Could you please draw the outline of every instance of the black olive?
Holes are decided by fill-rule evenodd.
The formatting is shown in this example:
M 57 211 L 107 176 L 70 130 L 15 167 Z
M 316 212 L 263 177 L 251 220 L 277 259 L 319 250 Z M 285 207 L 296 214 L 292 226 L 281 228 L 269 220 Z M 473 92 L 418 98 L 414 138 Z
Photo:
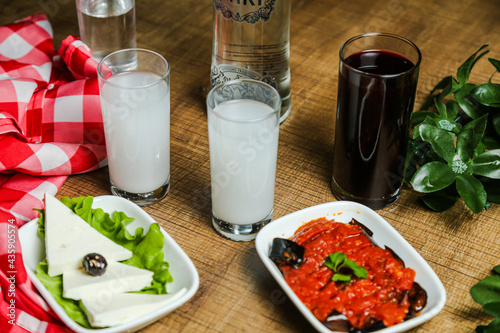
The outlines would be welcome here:
M 82 261 L 82 264 L 85 271 L 90 275 L 95 276 L 99 276 L 103 274 L 106 270 L 107 266 L 107 262 L 105 258 L 101 255 L 97 253 L 91 253 L 86 255 L 85 255 Z
M 272 246 L 269 256 L 276 264 L 287 264 L 292 266 L 296 269 L 302 264 L 305 248 L 302 246 L 290 240 L 286 239 L 278 238 L 274 238 Z

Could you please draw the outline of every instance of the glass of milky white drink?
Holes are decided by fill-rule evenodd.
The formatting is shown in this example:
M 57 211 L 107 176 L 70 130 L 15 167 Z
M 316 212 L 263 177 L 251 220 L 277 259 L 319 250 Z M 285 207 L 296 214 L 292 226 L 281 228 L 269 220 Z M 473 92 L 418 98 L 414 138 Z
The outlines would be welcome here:
M 77 13 L 78 17 L 80 36 L 83 42 L 90 47 L 93 56 L 99 61 L 108 54 L 114 51 L 127 48 L 136 48 L 135 0 L 76 0 Z
M 260 229 L 272 220 L 280 117 L 281 97 L 276 89 L 264 82 L 248 79 L 228 81 L 215 86 L 207 96 L 207 106 L 211 175 L 212 211 L 212 220 L 215 230 L 224 237 L 237 241 L 252 241 Z
M 141 206 L 148 206 L 158 201 L 167 195 L 170 183 L 170 84 L 169 63 L 159 54 L 150 50 L 140 49 L 126 49 L 111 53 L 99 63 L 98 72 L 101 103 L 111 186 L 112 193 L 130 200 Z M 123 63 L 129 63 L 133 59 L 134 67 L 124 67 Z

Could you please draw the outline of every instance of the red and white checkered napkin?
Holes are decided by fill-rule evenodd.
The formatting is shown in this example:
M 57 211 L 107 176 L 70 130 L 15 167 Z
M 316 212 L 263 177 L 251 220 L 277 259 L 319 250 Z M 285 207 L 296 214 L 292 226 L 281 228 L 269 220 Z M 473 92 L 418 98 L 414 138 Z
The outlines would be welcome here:
M 54 51 L 52 29 L 47 17 L 42 14 L 37 14 L 0 28 L 0 289 L 2 293 L 0 300 L 0 332 L 69 332 L 34 289 L 24 269 L 20 245 L 16 237 L 12 237 L 22 225 L 36 217 L 37 213 L 33 209 L 43 207 L 42 199 L 46 191 L 54 196 L 69 175 L 92 171 L 106 164 L 105 144 L 97 78 L 97 61 L 91 57 L 89 49 L 80 41 L 70 36 L 64 40 L 58 53 Z

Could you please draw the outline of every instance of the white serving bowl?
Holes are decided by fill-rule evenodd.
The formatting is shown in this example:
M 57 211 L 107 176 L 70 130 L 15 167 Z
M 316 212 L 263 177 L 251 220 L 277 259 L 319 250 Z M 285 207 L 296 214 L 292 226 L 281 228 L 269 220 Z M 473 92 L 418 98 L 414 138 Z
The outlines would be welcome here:
M 174 293 L 185 288 L 186 292 L 180 297 L 160 308 L 138 319 L 116 326 L 100 329 L 87 329 L 81 326 L 71 319 L 41 282 L 35 274 L 38 263 L 44 260 L 46 256 L 44 240 L 37 234 L 38 224 L 38 218 L 31 221 L 19 229 L 19 238 L 22 250 L 24 264 L 28 275 L 37 289 L 51 307 L 68 327 L 77 332 L 88 333 L 105 333 L 134 332 L 154 322 L 182 305 L 194 295 L 199 285 L 199 275 L 192 261 L 174 240 L 159 226 L 164 237 L 164 260 L 170 264 L 169 270 L 174 280 L 166 285 L 169 293 Z M 122 211 L 128 216 L 136 219 L 127 226 L 128 231 L 133 235 L 136 228 L 143 227 L 145 232 L 149 231 L 149 226 L 155 222 L 143 209 L 126 199 L 115 196 L 100 196 L 94 198 L 92 208 L 100 208 L 111 214 L 115 211 Z
M 288 285 L 279 269 L 269 257 L 272 242 L 274 238 L 290 238 L 300 226 L 310 221 L 323 217 L 329 220 L 333 219 L 338 222 L 349 223 L 353 217 L 373 232 L 372 240 L 374 244 L 383 248 L 387 246 L 403 260 L 406 266 L 416 271 L 416 280 L 426 292 L 428 297 L 426 306 L 419 315 L 415 317 L 396 325 L 378 330 L 377 333 L 388 333 L 403 332 L 421 324 L 436 315 L 444 307 L 446 300 L 446 292 L 442 283 L 430 266 L 420 255 L 387 221 L 374 211 L 366 206 L 357 203 L 346 201 L 336 201 L 306 208 L 279 218 L 265 226 L 257 235 L 255 245 L 261 260 L 280 286 L 295 305 L 317 331 L 331 333 L 332 331 L 322 324 L 300 300 Z

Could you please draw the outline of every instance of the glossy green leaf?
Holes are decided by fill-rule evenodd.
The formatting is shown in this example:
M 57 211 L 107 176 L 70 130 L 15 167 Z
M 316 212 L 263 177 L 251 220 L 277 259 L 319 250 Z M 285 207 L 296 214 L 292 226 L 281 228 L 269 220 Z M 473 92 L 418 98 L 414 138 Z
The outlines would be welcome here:
M 483 153 L 475 158 L 472 162 L 471 166 L 473 173 L 479 175 L 495 179 L 500 179 L 500 149 L 496 149 L 494 150 L 490 150 Z
M 450 164 L 455 154 L 455 135 L 448 131 L 426 124 L 422 124 L 419 128 L 420 135 L 423 140 L 429 142 L 436 153 L 442 158 Z
M 498 266 L 493 267 L 493 272 L 499 274 L 500 274 L 500 265 L 496 265 Z
M 443 189 L 447 187 L 453 183 L 456 177 L 455 173 L 452 170 L 449 166 L 441 162 L 436 161 L 434 162 L 430 162 L 426 164 L 419 168 L 410 182 L 414 190 L 418 192 L 425 193 L 429 193 L 438 191 Z
M 406 159 L 405 160 L 405 165 L 404 182 L 409 184 L 412 178 L 418 167 L 432 161 L 441 161 L 440 157 L 436 155 L 429 143 L 422 141 L 418 141 L 411 139 L 409 141 Z
M 482 183 L 484 188 L 487 193 L 487 200 L 490 202 L 500 204 L 500 180 L 483 177 L 479 178 Z
M 500 84 L 492 83 L 485 83 L 475 87 L 470 91 L 470 95 L 474 98 L 480 103 L 487 106 L 496 107 L 500 107 Z
M 478 53 L 487 47 L 489 46 L 487 45 L 483 45 L 460 66 L 457 71 L 457 78 L 459 82 L 460 85 L 462 86 L 468 81 L 470 73 L 472 69 L 476 62 L 486 54 L 490 51 L 487 50 L 478 55 Z
M 434 113 L 432 113 L 436 116 L 426 117 L 423 121 L 423 122 L 414 127 L 413 132 L 413 139 L 419 141 L 426 141 L 421 137 L 420 130 L 420 126 L 423 124 L 429 125 L 437 128 L 441 128 L 437 120 L 441 117 L 440 116 Z
M 446 90 L 451 91 L 452 89 L 452 84 L 454 80 L 453 76 L 449 75 L 451 76 L 444 77 L 438 84 L 437 83 L 433 89 L 432 89 L 430 94 L 432 95 L 438 90 Z M 434 102 L 434 98 L 432 98 L 432 103 Z
M 500 60 L 499 60 L 492 58 L 488 58 L 488 61 L 495 67 L 497 71 L 500 71 Z
M 492 114 L 491 115 L 491 119 L 493 127 L 494 128 L 496 133 L 500 136 L 500 112 Z
M 486 151 L 487 150 L 485 145 L 484 144 L 482 140 L 481 141 L 476 148 L 474 152 L 474 158 L 480 155 Z
M 500 301 L 500 275 L 492 275 L 488 276 L 476 284 L 470 289 L 470 293 L 474 301 L 481 305 L 483 305 L 488 302 L 496 301 Z
M 439 114 L 440 114 L 442 118 L 447 119 L 448 117 L 446 105 L 439 99 L 436 98 L 435 100 L 435 104 Z
M 491 135 L 485 135 L 482 140 L 483 143 L 487 149 L 500 149 L 500 137 Z
M 475 119 L 485 114 L 485 112 L 480 109 L 480 103 L 475 100 L 469 96 L 470 91 L 476 86 L 468 83 L 463 86 L 463 87 L 454 94 L 455 99 L 461 108 L 470 118 Z
M 428 117 L 435 118 L 439 116 L 435 113 L 431 111 L 424 110 L 420 110 L 420 111 L 413 112 L 411 116 L 411 123 L 413 124 L 420 123 L 424 121 L 426 117 Z
M 487 302 L 483 304 L 483 309 L 485 313 L 491 316 L 498 317 L 500 318 L 500 300 L 498 301 L 493 301 Z
M 476 333 L 499 333 L 500 331 L 500 318 L 494 318 L 487 326 L 483 325 L 479 325 L 476 329 Z
M 487 119 L 487 115 L 485 115 L 480 117 L 465 124 L 460 132 L 457 136 L 457 153 L 462 161 L 467 162 L 474 156 L 474 152 L 476 148 L 480 143 L 485 131 L 486 127 Z
M 467 206 L 473 213 L 477 214 L 481 212 L 485 207 L 487 199 L 487 194 L 482 184 L 478 179 L 471 175 L 461 175 L 456 178 L 456 184 L 457 190 L 459 194 Z
M 456 193 L 451 195 L 447 189 L 443 189 L 443 190 L 431 193 L 425 195 L 420 198 L 424 203 L 428 207 L 433 210 L 437 212 L 441 212 L 446 210 L 454 206 L 454 205 L 458 199 L 458 195 Z
M 447 114 L 448 114 L 448 118 L 450 121 L 453 120 L 457 117 L 459 110 L 459 103 L 454 100 L 450 99 L 446 104 Z

